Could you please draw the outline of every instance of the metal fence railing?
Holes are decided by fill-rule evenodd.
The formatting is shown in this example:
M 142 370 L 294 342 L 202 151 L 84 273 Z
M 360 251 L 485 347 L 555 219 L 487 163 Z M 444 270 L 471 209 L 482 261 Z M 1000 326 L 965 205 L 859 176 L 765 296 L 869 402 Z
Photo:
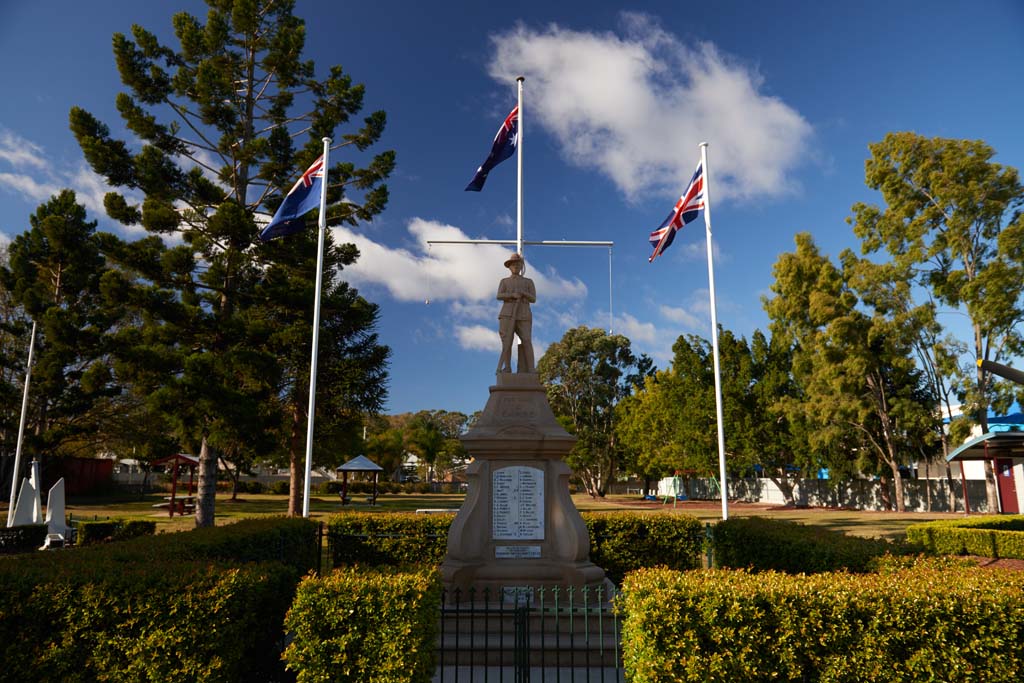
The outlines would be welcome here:
M 488 590 L 462 592 L 457 589 L 443 594 L 437 650 L 437 667 L 433 681 L 437 683 L 506 682 L 575 683 L 579 681 L 617 683 L 623 681 L 620 619 L 613 606 L 616 589 L 598 586 L 579 588 L 504 589 L 501 593 Z

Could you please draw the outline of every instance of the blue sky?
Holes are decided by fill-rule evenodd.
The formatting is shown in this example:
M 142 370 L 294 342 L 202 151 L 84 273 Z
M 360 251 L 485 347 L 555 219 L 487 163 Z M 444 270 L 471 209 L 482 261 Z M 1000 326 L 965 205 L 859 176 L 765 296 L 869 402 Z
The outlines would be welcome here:
M 393 348 L 388 413 L 437 408 L 470 412 L 483 408 L 499 354 L 496 290 L 507 251 L 499 247 L 425 246 L 426 238 L 515 238 L 515 161 L 499 165 L 480 194 L 462 191 L 515 100 L 515 76 L 524 74 L 524 238 L 614 241 L 610 313 L 608 250 L 527 247 L 528 274 L 537 281 L 534 332 L 537 355 L 573 325 L 610 326 L 665 368 L 679 334 L 710 335 L 703 221 L 688 225 L 665 255 L 649 265 L 647 236 L 667 214 L 699 160 L 698 142 L 708 140 L 719 323 L 742 336 L 768 325 L 760 302 L 772 283 L 771 267 L 781 253 L 794 249 L 793 234 L 809 230 L 823 251 L 833 256 L 857 244 L 845 220 L 854 202 L 879 200 L 862 182 L 869 145 L 891 131 L 911 130 L 924 135 L 987 140 L 1001 163 L 1024 168 L 1024 5 L 1014 1 L 946 2 L 647 2 L 378 2 L 347 3 L 300 0 L 295 11 L 307 21 L 307 54 L 322 73 L 336 63 L 367 87 L 366 111 L 385 109 L 389 124 L 378 149 L 397 150 L 389 208 L 372 223 L 337 235 L 358 244 L 364 256 L 346 275 L 367 298 L 381 305 L 381 340 Z M 0 2 L 0 63 L 4 64 L 0 110 L 0 243 L 27 229 L 29 213 L 63 186 L 74 189 L 103 229 L 125 232 L 102 215 L 103 182 L 89 172 L 66 125 L 69 107 L 82 106 L 127 138 L 113 103 L 119 90 L 110 37 L 137 22 L 167 39 L 174 11 L 205 15 L 203 2 Z

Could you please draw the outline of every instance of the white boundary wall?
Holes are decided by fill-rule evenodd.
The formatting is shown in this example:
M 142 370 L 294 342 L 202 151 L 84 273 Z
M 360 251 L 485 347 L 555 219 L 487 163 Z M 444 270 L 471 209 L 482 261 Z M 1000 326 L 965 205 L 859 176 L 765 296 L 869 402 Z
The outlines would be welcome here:
M 800 506 L 844 508 L 874 511 L 886 511 L 882 498 L 882 484 L 878 481 L 856 479 L 840 483 L 819 479 L 794 479 L 793 501 Z M 904 479 L 903 484 L 905 508 L 909 512 L 950 512 L 949 499 L 949 485 L 946 480 Z M 729 481 L 729 496 L 731 500 L 774 505 L 785 505 L 786 501 L 782 492 L 771 479 L 750 478 Z M 688 499 L 720 499 L 717 482 L 704 478 L 693 478 L 686 480 L 681 478 L 679 486 Z M 988 512 L 985 482 L 980 480 L 967 480 L 967 493 L 972 514 Z M 953 481 L 957 512 L 964 512 L 963 491 L 959 478 Z M 661 479 L 658 485 L 658 496 L 671 496 L 673 491 L 673 478 Z M 894 486 L 888 482 L 890 498 L 895 506 Z

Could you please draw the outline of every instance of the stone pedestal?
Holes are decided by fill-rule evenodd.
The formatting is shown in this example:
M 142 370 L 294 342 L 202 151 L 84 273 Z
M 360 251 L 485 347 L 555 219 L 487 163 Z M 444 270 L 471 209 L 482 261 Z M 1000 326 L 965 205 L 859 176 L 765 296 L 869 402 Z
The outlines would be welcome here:
M 467 599 L 471 588 L 480 601 L 486 588 L 493 599 L 529 599 L 535 589 L 542 587 L 597 586 L 604 582 L 604 571 L 589 561 L 589 532 L 570 498 L 568 487 L 570 469 L 562 460 L 577 440 L 556 421 L 536 373 L 498 373 L 497 385 L 490 387 L 490 397 L 479 420 L 461 440 L 474 459 L 467 469 L 468 496 L 450 528 L 447 555 L 441 566 L 442 579 L 451 601 L 457 592 Z

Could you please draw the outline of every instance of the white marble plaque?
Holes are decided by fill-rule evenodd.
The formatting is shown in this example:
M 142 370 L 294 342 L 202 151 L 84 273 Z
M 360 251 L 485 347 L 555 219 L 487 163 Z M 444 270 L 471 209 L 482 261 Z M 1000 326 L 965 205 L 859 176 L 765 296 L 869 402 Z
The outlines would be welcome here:
M 536 559 L 541 557 L 541 546 L 536 546 L 515 545 L 517 546 L 495 546 L 495 559 Z
M 494 540 L 544 540 L 544 473 L 542 469 L 525 466 L 509 466 L 494 471 L 492 475 L 492 536 Z

